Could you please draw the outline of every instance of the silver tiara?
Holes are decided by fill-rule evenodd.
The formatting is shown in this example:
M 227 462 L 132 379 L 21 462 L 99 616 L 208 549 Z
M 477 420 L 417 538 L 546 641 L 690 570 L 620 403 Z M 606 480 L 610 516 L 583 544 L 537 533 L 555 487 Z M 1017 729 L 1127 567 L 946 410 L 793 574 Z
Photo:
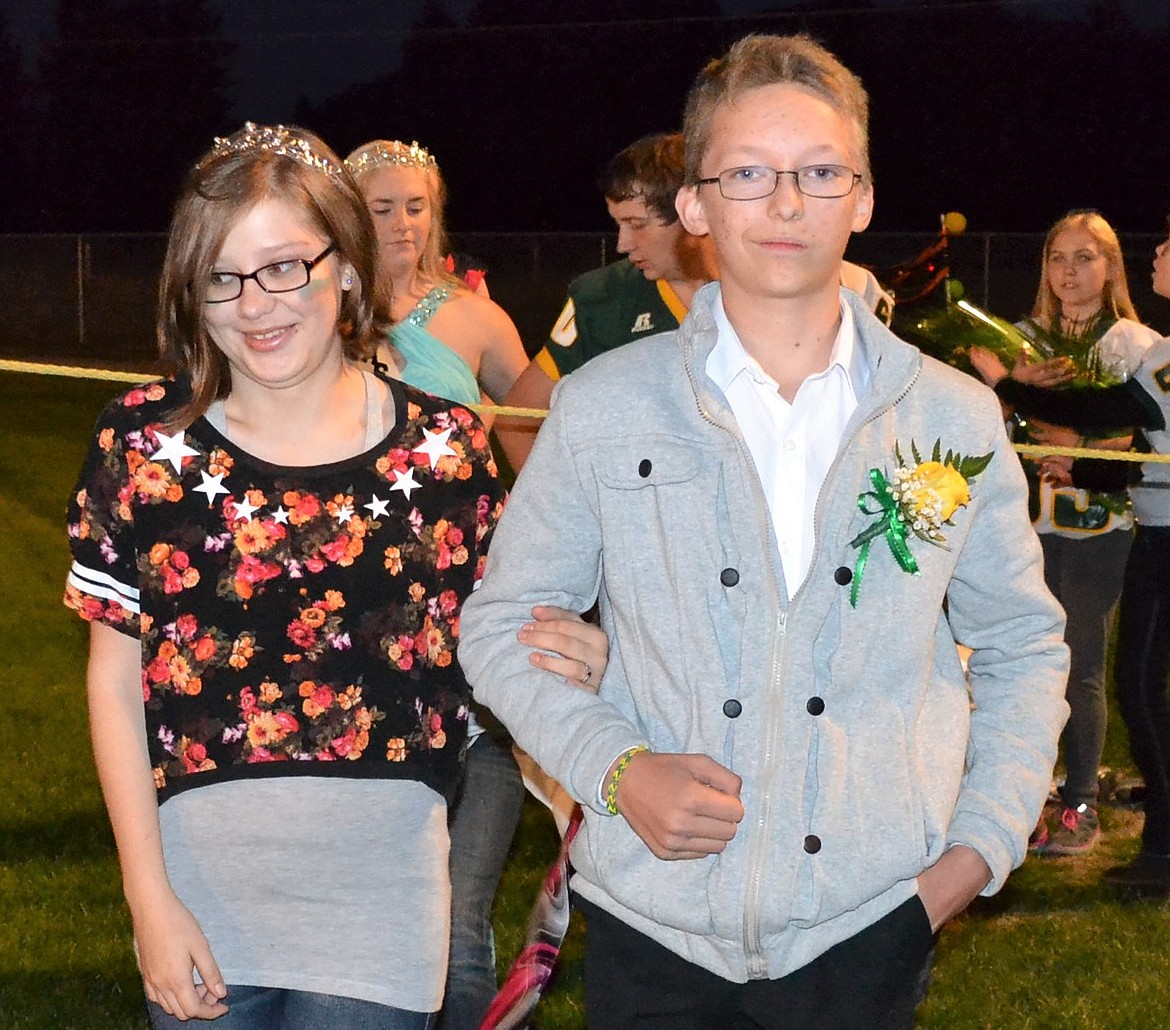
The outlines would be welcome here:
M 412 141 L 409 145 L 399 141 L 377 141 L 361 149 L 357 156 L 346 159 L 345 165 L 354 176 L 358 176 L 388 164 L 417 167 L 425 170 L 436 166 L 436 161 L 433 155 L 416 141 Z
M 242 129 L 226 137 L 215 137 L 209 154 L 201 163 L 233 153 L 261 150 L 291 158 L 334 177 L 340 176 L 343 172 L 336 162 L 316 152 L 311 143 L 295 130 L 280 124 L 273 126 L 259 125 L 247 120 Z

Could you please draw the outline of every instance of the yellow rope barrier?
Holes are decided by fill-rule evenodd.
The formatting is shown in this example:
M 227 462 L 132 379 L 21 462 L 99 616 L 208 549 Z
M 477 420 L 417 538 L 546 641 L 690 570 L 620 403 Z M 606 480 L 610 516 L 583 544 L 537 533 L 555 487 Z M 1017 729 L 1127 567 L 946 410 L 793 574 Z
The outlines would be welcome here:
M 1022 444 L 1012 444 L 1013 448 L 1024 457 L 1063 456 L 1143 463 L 1170 463 L 1170 454 L 1161 454 L 1086 448 L 1079 448 L 1044 445 Z
M 0 359 L 0 371 L 5 371 L 132 383 L 143 383 L 157 378 L 157 374 L 141 372 L 123 372 L 112 370 Z M 1170 463 L 1170 454 L 1150 454 L 1127 451 L 1021 444 L 1012 444 L 1016 452 L 1026 457 L 1041 457 L 1050 455 L 1145 463 Z M 498 417 L 544 418 L 548 413 L 546 409 L 493 405 L 468 405 L 482 414 L 491 414 Z
M 37 363 L 0 359 L 0 371 L 6 371 L 26 373 L 131 383 L 142 383 L 158 378 L 156 374 L 149 373 L 129 372 L 84 367 Z
M 6 371 L 23 373 L 120 382 L 134 384 L 148 382 L 158 378 L 158 373 L 109 370 L 80 366 L 71 366 L 0 359 L 0 372 Z M 478 404 L 480 405 L 466 405 L 483 414 L 508 417 L 545 418 L 548 409 Z

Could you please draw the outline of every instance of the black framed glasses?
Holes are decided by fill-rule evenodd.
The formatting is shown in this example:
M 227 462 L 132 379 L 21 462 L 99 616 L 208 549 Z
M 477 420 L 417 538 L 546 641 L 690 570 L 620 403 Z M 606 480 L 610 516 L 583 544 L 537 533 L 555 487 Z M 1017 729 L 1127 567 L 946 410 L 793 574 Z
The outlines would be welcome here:
M 797 190 L 804 196 L 826 199 L 840 198 L 849 195 L 863 176 L 845 165 L 831 164 L 816 164 L 803 166 L 795 170 L 780 170 L 758 165 L 736 167 L 723 170 L 717 176 L 698 179 L 698 185 L 717 184 L 723 197 L 730 200 L 745 201 L 766 198 L 776 191 L 781 176 L 792 175 Z
M 336 250 L 336 243 L 332 243 L 314 259 L 292 259 L 272 263 L 247 274 L 233 272 L 213 271 L 208 275 L 205 302 L 211 304 L 228 302 L 241 297 L 246 280 L 255 280 L 262 290 L 271 294 L 293 292 L 309 284 L 313 269 Z

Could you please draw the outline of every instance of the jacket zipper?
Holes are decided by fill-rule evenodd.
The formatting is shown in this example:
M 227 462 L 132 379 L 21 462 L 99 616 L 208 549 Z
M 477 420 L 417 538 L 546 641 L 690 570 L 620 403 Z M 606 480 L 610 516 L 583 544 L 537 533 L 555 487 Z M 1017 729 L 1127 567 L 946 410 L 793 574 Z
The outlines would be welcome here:
M 768 719 L 765 731 L 762 786 L 757 797 L 759 812 L 756 822 L 756 838 L 749 849 L 748 866 L 748 888 L 745 895 L 743 940 L 749 979 L 758 979 L 767 977 L 767 962 L 763 952 L 759 922 L 764 866 L 768 851 L 770 799 L 771 768 L 776 750 L 775 732 L 779 720 Z M 790 599 L 787 613 L 780 602 L 778 585 L 773 575 L 771 579 L 776 601 L 777 616 L 773 632 L 772 655 L 772 685 L 781 684 L 785 652 L 787 617 L 797 603 L 796 597 Z M 829 483 L 837 471 L 841 458 L 863 428 L 889 411 L 908 395 L 920 376 L 921 360 L 910 379 L 896 396 L 865 418 L 839 449 L 825 477 L 825 483 Z M 699 396 L 694 376 L 688 368 L 700 417 L 709 424 L 730 434 L 735 440 L 742 457 L 746 447 L 741 435 L 734 432 L 714 418 L 705 408 Z M 820 527 L 821 489 L 814 506 L 814 526 Z M 810 569 L 815 565 L 821 539 L 819 534 Z M 749 468 L 755 467 L 749 452 L 747 458 Z
M 762 871 L 767 849 L 770 805 L 770 791 L 765 788 L 760 792 L 754 837 L 749 849 L 747 902 L 744 911 L 743 938 L 749 978 L 756 979 L 766 976 L 767 968 L 759 941 L 759 897 L 762 890 Z M 783 638 L 787 615 L 783 606 L 776 577 L 772 575 L 768 577 L 772 588 L 776 614 L 771 651 L 772 674 L 769 683 L 776 684 L 781 682 L 781 670 L 783 662 Z M 700 417 L 714 427 L 728 433 L 734 440 L 745 468 L 754 470 L 754 462 L 740 434 L 735 432 L 712 416 L 705 408 L 696 391 L 695 398 Z M 774 739 L 777 720 L 768 719 L 765 726 L 764 753 L 764 769 L 770 768 L 776 744 Z M 767 525 L 763 537 L 768 540 Z

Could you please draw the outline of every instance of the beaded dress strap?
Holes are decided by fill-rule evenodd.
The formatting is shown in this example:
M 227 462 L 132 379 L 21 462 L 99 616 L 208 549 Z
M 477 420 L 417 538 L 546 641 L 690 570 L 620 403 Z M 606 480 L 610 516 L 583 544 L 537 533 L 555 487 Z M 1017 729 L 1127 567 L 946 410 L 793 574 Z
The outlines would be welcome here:
M 405 321 L 421 328 L 426 326 L 437 311 L 451 295 L 451 289 L 444 285 L 436 285 L 424 297 L 419 300 L 406 317 Z

